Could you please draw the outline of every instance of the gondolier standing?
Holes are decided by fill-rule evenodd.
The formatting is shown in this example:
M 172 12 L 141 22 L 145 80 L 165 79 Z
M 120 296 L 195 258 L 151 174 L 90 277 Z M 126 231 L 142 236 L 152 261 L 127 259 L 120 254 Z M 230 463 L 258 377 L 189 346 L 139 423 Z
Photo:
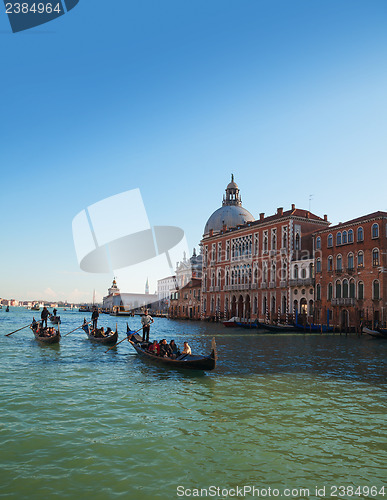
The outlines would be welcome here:
M 148 314 L 148 310 L 146 309 L 143 316 L 141 318 L 141 322 L 143 326 L 143 335 L 142 339 L 143 343 L 144 341 L 149 342 L 149 338 L 150 326 L 154 321 L 152 317 Z
M 42 326 L 42 328 L 47 328 L 47 319 L 49 315 L 49 312 L 47 308 L 48 307 L 44 307 L 41 314 Z
M 91 318 L 93 322 L 93 326 L 92 327 L 93 329 L 97 329 L 97 324 L 99 316 L 98 308 L 94 307 L 94 309 Z

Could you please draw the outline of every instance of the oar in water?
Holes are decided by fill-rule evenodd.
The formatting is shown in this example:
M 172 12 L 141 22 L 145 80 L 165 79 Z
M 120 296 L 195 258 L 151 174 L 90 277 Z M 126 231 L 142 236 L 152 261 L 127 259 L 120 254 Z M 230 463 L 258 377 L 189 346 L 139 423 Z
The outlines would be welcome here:
M 93 322 L 91 321 L 87 323 L 84 323 L 80 326 L 69 332 L 62 337 L 69 335 L 68 334 L 72 333 L 77 330 L 81 328 L 86 325 L 88 325 Z
M 9 336 L 17 332 L 30 326 L 31 326 L 32 323 L 29 324 L 10 333 L 5 335 L 5 336 Z
M 128 337 L 127 337 L 123 339 L 119 342 L 112 346 L 107 350 L 104 352 L 106 353 L 111 349 L 115 347 L 124 341 L 128 339 Z M 133 332 L 133 334 L 137 333 L 143 328 L 141 327 L 140 329 L 135 332 Z

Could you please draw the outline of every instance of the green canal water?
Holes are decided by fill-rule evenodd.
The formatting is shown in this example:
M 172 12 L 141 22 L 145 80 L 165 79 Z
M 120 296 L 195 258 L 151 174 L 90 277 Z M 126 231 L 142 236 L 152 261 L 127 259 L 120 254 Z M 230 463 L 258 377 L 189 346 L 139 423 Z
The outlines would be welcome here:
M 3 335 L 28 323 L 33 315 L 30 311 L 12 308 L 10 313 L 0 310 L 1 388 L 0 435 L 0 497 L 10 499 L 173 499 L 194 497 L 197 488 L 207 489 L 208 498 L 226 499 L 239 492 L 239 498 L 287 498 L 296 499 L 339 498 L 387 498 L 386 466 L 387 462 L 386 409 L 387 342 L 371 338 L 333 335 L 288 335 L 258 334 L 256 330 L 226 329 L 220 324 L 193 323 L 156 319 L 150 337 L 175 339 L 180 346 L 187 339 L 195 353 L 209 353 L 212 336 L 216 337 L 219 359 L 217 370 L 207 374 L 168 370 L 142 362 L 126 341 L 106 354 L 104 347 L 91 344 L 81 330 L 64 337 L 59 346 L 40 346 L 28 328 L 9 337 Z M 61 311 L 63 334 L 82 324 L 83 314 Z M 113 327 L 116 319 L 102 315 L 102 324 Z M 257 488 L 253 497 L 246 488 L 244 497 L 236 487 Z M 118 327 L 123 339 L 126 321 L 120 317 Z M 139 318 L 130 318 L 131 328 L 140 328 Z M 340 485 L 348 489 L 335 491 Z

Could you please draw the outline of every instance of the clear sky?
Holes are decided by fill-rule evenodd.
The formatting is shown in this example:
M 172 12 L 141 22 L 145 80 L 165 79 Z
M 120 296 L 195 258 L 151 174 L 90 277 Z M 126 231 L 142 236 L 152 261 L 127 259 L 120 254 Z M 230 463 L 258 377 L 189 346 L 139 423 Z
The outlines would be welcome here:
M 199 244 L 207 218 L 219 206 L 232 171 L 240 188 L 243 204 L 256 218 L 261 211 L 271 215 L 279 206 L 309 208 L 309 194 L 313 194 L 311 210 L 335 223 L 377 210 L 387 210 L 385 192 L 387 171 L 387 0 L 105 0 L 82 0 L 71 12 L 45 25 L 12 35 L 3 7 L 0 12 L 1 73 L 0 176 L 1 197 L 0 298 L 91 300 L 94 287 L 99 299 L 105 294 L 113 276 L 86 274 L 79 269 L 72 238 L 72 218 L 93 203 L 126 190 L 140 188 L 151 225 L 175 225 L 184 229 L 190 249 Z M 145 281 L 133 284 L 134 291 L 143 291 Z M 150 282 L 152 292 L 157 284 Z

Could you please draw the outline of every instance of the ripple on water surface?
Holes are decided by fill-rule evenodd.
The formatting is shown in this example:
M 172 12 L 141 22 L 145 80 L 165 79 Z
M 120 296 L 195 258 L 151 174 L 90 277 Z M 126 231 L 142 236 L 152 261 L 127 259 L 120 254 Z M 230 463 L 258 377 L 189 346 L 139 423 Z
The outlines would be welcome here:
M 39 346 L 27 329 L 7 338 L 3 334 L 28 322 L 29 316 L 16 310 L 13 323 L 0 321 L 2 396 L 0 423 L 1 448 L 0 453 L 0 495 L 9 498 L 84 498 L 103 499 L 120 497 L 133 499 L 176 498 L 176 486 L 196 487 L 248 485 L 297 488 L 333 484 L 383 484 L 386 458 L 385 418 L 386 414 L 386 344 L 356 338 L 332 336 L 259 335 L 255 332 L 236 331 L 228 332 L 220 325 L 156 320 L 153 331 L 159 337 L 175 338 L 180 345 L 187 338 L 196 352 L 208 353 L 212 336 L 216 337 L 219 354 L 219 368 L 210 374 L 170 371 L 144 363 L 132 352 L 126 342 L 105 354 L 106 347 L 92 345 L 79 331 L 63 338 L 59 346 Z M 83 315 L 61 312 L 63 333 L 82 323 Z M 124 332 L 125 322 L 119 318 L 119 331 Z

